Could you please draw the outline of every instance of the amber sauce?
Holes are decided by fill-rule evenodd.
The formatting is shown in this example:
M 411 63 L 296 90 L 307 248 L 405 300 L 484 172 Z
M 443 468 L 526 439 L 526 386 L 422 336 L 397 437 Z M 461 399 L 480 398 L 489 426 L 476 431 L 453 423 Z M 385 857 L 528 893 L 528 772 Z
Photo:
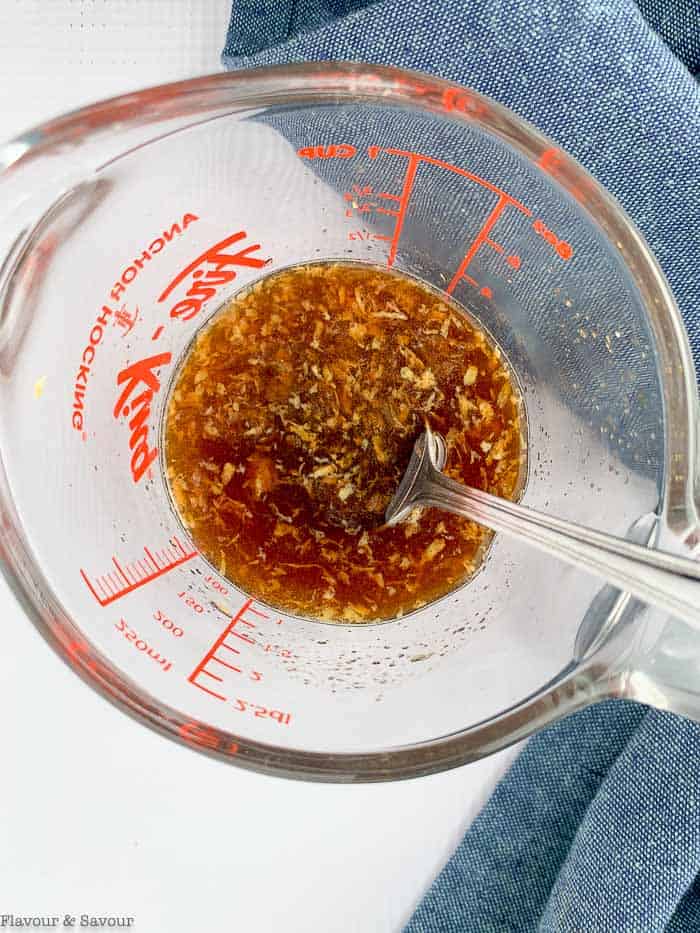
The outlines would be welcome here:
M 445 594 L 474 574 L 491 534 L 475 523 L 434 509 L 413 512 L 410 522 L 388 529 L 383 523 L 384 511 L 408 463 L 412 447 L 426 420 L 447 442 L 447 474 L 460 481 L 511 499 L 520 491 L 525 455 L 523 405 L 499 349 L 454 305 L 412 279 L 360 264 L 318 263 L 276 272 L 234 298 L 198 335 L 176 377 L 165 416 L 165 466 L 173 500 L 198 550 L 225 576 L 249 594 L 288 613 L 331 621 L 366 622 L 398 617 Z

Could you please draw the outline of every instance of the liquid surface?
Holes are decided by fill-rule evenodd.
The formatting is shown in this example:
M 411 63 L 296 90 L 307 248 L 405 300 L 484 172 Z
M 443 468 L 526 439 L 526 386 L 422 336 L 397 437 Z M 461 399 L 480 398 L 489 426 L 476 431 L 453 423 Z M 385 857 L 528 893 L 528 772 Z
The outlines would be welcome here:
M 491 533 L 474 522 L 433 509 L 415 510 L 409 522 L 387 529 L 382 516 L 410 459 L 411 449 L 425 422 L 447 440 L 447 474 L 460 481 L 510 499 L 518 491 L 524 457 L 522 404 L 501 354 L 464 313 L 412 279 L 359 264 L 317 263 L 275 273 L 234 298 L 197 337 L 177 376 L 166 413 L 165 436 L 166 470 L 174 502 L 198 550 L 225 576 L 249 594 L 288 613 L 331 621 L 366 622 L 401 616 L 450 591 L 475 572 Z

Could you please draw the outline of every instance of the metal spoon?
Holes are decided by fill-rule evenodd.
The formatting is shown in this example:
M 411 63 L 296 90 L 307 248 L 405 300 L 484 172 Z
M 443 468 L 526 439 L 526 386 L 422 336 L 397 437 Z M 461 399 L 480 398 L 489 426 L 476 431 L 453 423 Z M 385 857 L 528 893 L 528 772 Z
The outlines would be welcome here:
M 409 464 L 398 488 L 387 508 L 385 518 L 387 525 L 400 524 L 416 506 L 432 506 L 469 518 L 493 529 L 526 541 L 543 551 L 597 575 L 643 601 L 700 627 L 700 563 L 662 551 L 652 549 L 533 510 L 516 503 L 456 482 L 441 472 L 446 460 L 446 449 L 443 437 L 427 428 L 416 441 Z

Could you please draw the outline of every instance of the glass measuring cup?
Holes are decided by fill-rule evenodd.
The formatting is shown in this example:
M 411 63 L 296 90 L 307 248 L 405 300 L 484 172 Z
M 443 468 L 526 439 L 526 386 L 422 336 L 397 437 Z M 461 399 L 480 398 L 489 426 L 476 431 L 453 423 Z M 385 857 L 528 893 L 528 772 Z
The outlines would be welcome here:
M 653 258 L 617 205 L 567 156 L 505 109 L 470 91 L 421 75 L 389 69 L 334 64 L 287 67 L 200 79 L 118 98 L 48 123 L 1 149 L 0 304 L 0 496 L 5 572 L 38 628 L 80 675 L 131 714 L 166 734 L 244 766 L 289 776 L 339 781 L 391 779 L 429 773 L 483 756 L 588 703 L 607 696 L 626 696 L 700 717 L 698 635 L 587 576 L 497 535 L 482 571 L 469 584 L 406 618 L 379 625 L 345 626 L 289 618 L 241 593 L 195 552 L 171 507 L 162 475 L 160 426 L 171 375 L 196 332 L 229 295 L 280 267 L 325 259 L 358 260 L 404 271 L 449 294 L 482 322 L 506 354 L 521 383 L 528 419 L 529 472 L 522 502 L 579 523 L 690 555 L 699 545 L 695 497 L 697 393 L 692 361 L 678 312 Z

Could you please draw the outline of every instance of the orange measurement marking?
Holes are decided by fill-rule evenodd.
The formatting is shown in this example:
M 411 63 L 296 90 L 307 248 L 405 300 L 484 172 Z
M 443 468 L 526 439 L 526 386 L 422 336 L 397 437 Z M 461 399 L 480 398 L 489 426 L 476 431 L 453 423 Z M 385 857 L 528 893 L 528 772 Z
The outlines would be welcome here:
M 409 161 L 404 178 L 404 183 L 402 191 L 399 197 L 399 204 L 393 238 L 392 239 L 387 265 L 391 267 L 395 259 L 408 205 L 411 195 L 419 162 L 421 161 L 421 156 L 414 153 L 406 153 Z
M 386 235 L 373 233 L 365 228 L 361 230 L 351 231 L 347 234 L 350 241 L 367 241 L 372 240 L 390 242 L 392 237 Z
M 569 260 L 573 255 L 573 249 L 567 241 L 559 239 L 540 219 L 536 219 L 533 223 L 533 230 L 554 248 L 558 255 L 565 261 Z
M 460 280 L 465 277 L 466 270 L 482 246 L 493 243 L 489 235 L 507 204 L 512 202 L 509 196 L 503 193 L 499 197 L 497 202 L 461 262 L 446 290 L 448 294 L 452 294 Z
M 504 198 L 515 207 L 520 210 L 528 216 L 532 213 L 527 207 L 497 186 L 482 177 L 439 159 L 422 154 L 400 149 L 385 148 L 380 150 L 388 154 L 405 157 L 410 161 L 423 162 L 436 166 L 466 178 L 472 181 Z
M 146 546 L 143 550 L 146 555 L 146 561 L 137 560 L 141 572 L 137 572 L 134 564 L 128 564 L 125 570 L 115 557 L 111 558 L 119 576 L 109 572 L 91 579 L 82 567 L 80 573 L 87 587 L 99 604 L 104 607 L 142 586 L 147 584 L 196 556 L 197 551 L 187 551 L 176 536 L 170 540 L 170 546 L 162 551 L 160 560 L 156 560 Z
M 403 184 L 400 196 L 385 191 L 375 197 L 389 199 L 397 204 L 396 210 L 376 205 L 376 211 L 396 218 L 392 237 L 388 238 L 390 246 L 386 267 L 391 267 L 395 261 L 419 166 L 424 163 L 450 172 L 466 179 L 497 195 L 497 201 L 463 258 L 446 290 L 451 295 L 460 280 L 465 280 L 477 288 L 484 297 L 492 297 L 492 290 L 486 286 L 482 287 L 466 272 L 481 248 L 488 247 L 501 256 L 505 254 L 505 247 L 492 238 L 491 233 L 505 207 L 512 207 L 529 217 L 533 213 L 524 204 L 493 183 L 474 173 L 439 159 L 416 152 L 389 147 L 369 146 L 366 153 L 373 160 L 381 153 L 406 160 Z M 517 270 L 520 266 L 520 258 L 516 256 L 507 256 L 506 261 L 510 267 Z M 364 238 L 356 233 L 350 235 L 350 239 Z
M 335 158 L 345 159 L 351 158 L 358 152 L 354 146 L 347 144 L 333 144 L 331 145 L 321 145 L 304 147 L 297 150 L 297 156 L 311 160 Z
M 222 682 L 222 678 L 206 670 L 202 670 L 201 674 L 208 676 L 215 680 L 219 682 Z
M 235 630 L 237 625 L 244 624 L 254 629 L 256 625 L 244 617 L 250 613 L 260 617 L 269 618 L 266 614 L 252 606 L 252 599 L 248 599 L 228 623 L 187 679 L 192 684 L 205 692 L 225 701 L 226 697 L 214 692 L 200 682 L 199 678 L 203 675 L 207 676 L 219 682 L 223 682 L 221 677 L 208 669 L 209 665 L 214 662 L 237 673 L 243 673 L 242 670 L 219 657 L 219 649 L 224 648 L 235 654 L 240 654 L 239 650 L 232 647 L 226 641 L 229 636 L 234 636 L 254 646 L 254 641 L 245 634 Z M 256 680 L 262 680 L 262 675 L 257 672 L 252 672 L 251 679 Z
M 224 661 L 220 658 L 213 656 L 212 660 L 233 671 L 241 674 L 241 669 Z
M 231 652 L 236 654 L 240 654 L 240 651 L 224 642 L 222 642 L 220 646 L 225 648 Z
M 254 645 L 255 641 L 245 634 L 240 632 L 232 631 L 230 634 L 234 637 L 236 637 L 245 642 L 249 644 Z
M 257 609 L 250 604 L 247 611 L 262 618 L 270 618 L 266 613 L 262 611 Z M 242 618 L 241 616 L 241 621 L 246 621 Z M 251 623 L 246 622 L 247 625 Z
M 210 695 L 223 701 L 225 701 L 226 697 L 216 692 L 209 689 L 198 683 L 196 684 L 201 690 Z

